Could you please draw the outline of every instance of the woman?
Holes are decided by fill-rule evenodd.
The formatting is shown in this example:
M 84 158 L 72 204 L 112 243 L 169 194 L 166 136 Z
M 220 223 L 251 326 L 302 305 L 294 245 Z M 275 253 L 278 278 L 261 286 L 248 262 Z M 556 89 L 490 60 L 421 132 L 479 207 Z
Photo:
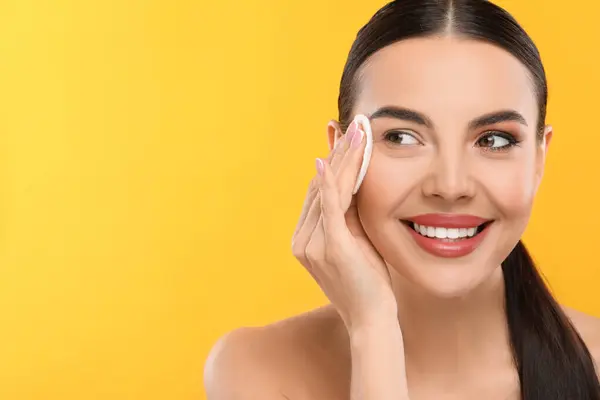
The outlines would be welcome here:
M 265 327 L 235 330 L 217 343 L 209 358 L 204 378 L 209 400 L 250 399 L 355 399 L 359 400 L 484 399 L 600 399 L 595 363 L 600 356 L 600 322 L 593 318 L 562 307 L 552 298 L 520 239 L 530 216 L 533 200 L 542 176 L 552 129 L 545 124 L 547 93 L 546 76 L 536 46 L 512 17 L 500 8 L 484 0 L 398 0 L 384 6 L 358 33 L 343 73 L 339 98 L 339 121 L 327 126 L 331 152 L 327 160 L 317 159 L 317 169 L 293 241 L 293 252 L 331 300 L 330 306 Z M 357 114 L 367 115 L 373 130 L 373 152 L 368 172 L 357 195 L 352 194 L 365 146 L 365 134 L 352 118 Z

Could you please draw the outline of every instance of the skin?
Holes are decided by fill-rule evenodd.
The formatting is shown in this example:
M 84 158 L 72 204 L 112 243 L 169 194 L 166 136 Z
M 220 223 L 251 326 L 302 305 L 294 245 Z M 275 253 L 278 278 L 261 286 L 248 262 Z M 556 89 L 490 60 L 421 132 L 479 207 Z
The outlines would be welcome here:
M 512 361 L 503 306 L 503 280 L 500 265 L 524 232 L 542 176 L 552 129 L 546 126 L 543 140 L 536 139 L 537 105 L 528 71 L 516 58 L 500 48 L 480 42 L 448 36 L 405 40 L 378 51 L 362 68 L 354 112 L 369 115 L 386 106 L 402 107 L 419 112 L 429 120 L 429 126 L 388 116 L 372 119 L 374 146 L 370 167 L 361 188 L 353 200 L 366 236 L 383 260 L 389 279 L 389 290 L 398 306 L 394 311 L 402 333 L 404 359 L 401 367 L 406 376 L 410 399 L 518 399 L 518 381 Z M 264 327 L 239 329 L 223 337 L 212 350 L 204 373 L 208 400 L 260 399 L 350 399 L 353 359 L 353 326 L 363 325 L 367 314 L 349 306 L 318 271 L 310 271 L 334 304 Z M 432 256 L 418 247 L 400 219 L 431 212 L 464 213 L 495 220 L 479 248 L 465 257 L 452 259 Z M 571 309 L 565 309 L 596 360 L 600 360 L 600 320 Z M 471 128 L 471 122 L 481 117 L 510 109 L 522 117 L 522 121 L 508 120 Z M 328 125 L 329 146 L 339 148 L 343 135 L 336 121 Z M 353 171 L 344 175 L 344 184 L 351 188 L 360 164 L 359 159 L 338 168 Z M 494 151 L 507 143 L 506 137 L 518 140 L 518 145 Z M 387 293 L 388 285 L 374 286 Z M 383 302 L 386 296 L 376 297 Z

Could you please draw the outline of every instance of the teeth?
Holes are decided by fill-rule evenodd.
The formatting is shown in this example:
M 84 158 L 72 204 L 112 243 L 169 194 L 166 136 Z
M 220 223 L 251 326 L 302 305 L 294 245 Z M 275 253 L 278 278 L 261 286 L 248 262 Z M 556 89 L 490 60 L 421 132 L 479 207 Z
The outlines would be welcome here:
M 465 228 L 454 228 L 436 227 L 424 226 L 414 223 L 413 224 L 414 230 L 424 236 L 441 239 L 460 239 L 468 237 L 473 237 L 477 232 L 477 227 Z

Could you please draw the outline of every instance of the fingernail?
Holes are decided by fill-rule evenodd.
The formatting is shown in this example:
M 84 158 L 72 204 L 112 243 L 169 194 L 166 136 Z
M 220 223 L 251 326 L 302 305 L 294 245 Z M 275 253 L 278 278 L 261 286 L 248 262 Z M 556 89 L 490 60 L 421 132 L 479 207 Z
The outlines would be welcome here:
M 361 128 L 356 135 L 355 133 L 353 140 L 351 141 L 351 146 L 354 148 L 359 148 L 362 142 L 365 135 Z
M 346 139 L 347 143 L 351 143 L 354 136 L 355 136 L 357 129 L 357 125 L 355 121 L 353 121 L 348 128 L 346 134 Z
M 316 161 L 316 168 L 319 175 L 322 176 L 323 174 L 324 169 L 323 160 L 319 158 L 317 158 Z

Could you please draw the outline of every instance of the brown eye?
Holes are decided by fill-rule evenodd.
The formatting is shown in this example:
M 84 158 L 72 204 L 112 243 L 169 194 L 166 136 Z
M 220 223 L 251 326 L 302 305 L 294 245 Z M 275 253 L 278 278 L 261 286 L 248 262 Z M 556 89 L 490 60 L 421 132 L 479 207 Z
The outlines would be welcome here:
M 490 132 L 483 136 L 478 139 L 476 143 L 477 147 L 486 148 L 484 149 L 495 151 L 508 149 L 514 146 L 518 143 L 516 139 L 511 135 L 501 132 Z
M 396 145 L 416 145 L 420 143 L 414 136 L 407 132 L 401 131 L 393 131 L 387 133 L 384 137 L 386 141 L 390 142 Z

